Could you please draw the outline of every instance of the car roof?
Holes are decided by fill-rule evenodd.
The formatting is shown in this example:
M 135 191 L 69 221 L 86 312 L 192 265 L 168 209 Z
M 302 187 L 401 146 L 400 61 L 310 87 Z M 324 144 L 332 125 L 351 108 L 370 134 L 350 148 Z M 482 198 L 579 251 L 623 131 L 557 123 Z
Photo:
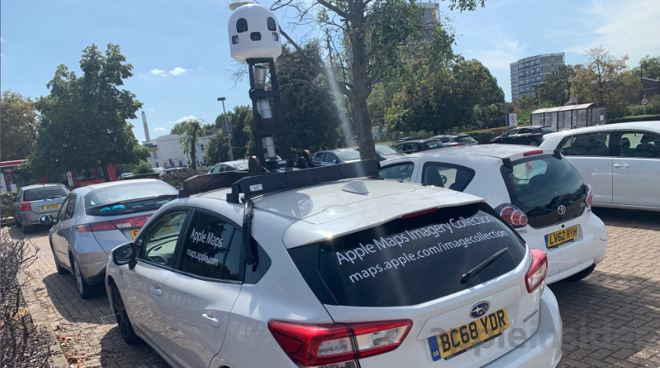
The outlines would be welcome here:
M 406 143 L 412 143 L 410 142 L 417 143 L 423 143 L 435 141 L 440 141 L 440 139 L 438 138 L 427 138 L 423 139 L 416 139 L 408 140 L 400 142 L 398 142 L 394 145 L 400 145 Z
M 360 178 L 358 179 L 344 179 L 326 183 L 272 193 L 253 198 L 255 208 L 275 216 L 286 221 L 286 229 L 283 240 L 287 247 L 294 247 L 325 239 L 329 237 L 339 236 L 382 224 L 405 215 L 435 208 L 465 205 L 485 201 L 484 199 L 473 195 L 442 188 L 417 184 L 375 179 Z M 200 194 L 190 198 L 191 203 L 206 199 L 226 201 L 226 196 L 231 190 L 223 189 Z M 172 202 L 166 206 L 177 206 Z
M 547 134 L 544 136 L 548 137 L 552 136 L 580 134 L 580 133 L 589 132 L 606 131 L 624 129 L 648 129 L 653 130 L 660 131 L 660 121 L 641 121 L 639 122 L 630 122 L 607 124 L 594 126 L 584 127 L 556 132 Z
M 555 150 L 549 149 L 545 149 L 524 145 L 502 144 L 486 144 L 482 145 L 474 145 L 451 147 L 439 149 L 428 150 L 410 154 L 405 157 L 385 161 L 383 165 L 394 160 L 404 160 L 408 157 L 439 156 L 473 156 L 492 157 L 497 159 L 514 158 L 520 156 L 524 156 L 525 153 L 540 150 L 547 154 L 553 154 Z
M 164 181 L 157 179 L 148 178 L 146 179 L 138 179 L 108 182 L 88 185 L 74 189 L 74 192 L 81 195 L 85 195 L 90 192 L 96 189 L 115 186 L 133 186 L 146 183 L 151 183 L 158 182 L 165 183 Z
M 38 188 L 51 187 L 62 186 L 66 187 L 63 184 L 59 183 L 44 183 L 42 184 L 35 184 L 21 187 L 20 189 L 24 191 Z

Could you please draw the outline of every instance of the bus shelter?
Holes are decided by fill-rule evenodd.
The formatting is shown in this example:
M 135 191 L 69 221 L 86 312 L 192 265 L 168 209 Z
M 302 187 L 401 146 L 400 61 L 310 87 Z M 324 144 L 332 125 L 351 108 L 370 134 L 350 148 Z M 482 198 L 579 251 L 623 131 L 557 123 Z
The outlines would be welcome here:
M 607 120 L 606 105 L 597 103 L 565 106 L 538 109 L 532 112 L 531 117 L 532 125 L 550 126 L 557 131 L 595 125 L 605 124 Z

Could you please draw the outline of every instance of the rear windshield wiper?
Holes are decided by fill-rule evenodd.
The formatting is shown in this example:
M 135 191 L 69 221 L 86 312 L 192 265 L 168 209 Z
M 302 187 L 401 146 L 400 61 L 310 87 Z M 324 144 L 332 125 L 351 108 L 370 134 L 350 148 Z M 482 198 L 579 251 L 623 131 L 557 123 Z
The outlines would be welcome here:
M 167 199 L 165 198 L 173 199 L 177 198 L 178 194 L 166 194 L 162 195 L 147 197 L 137 198 L 108 203 L 104 204 L 94 205 L 96 206 L 89 207 L 89 209 L 93 209 L 109 207 L 128 204 L 134 204 L 142 202 L 148 202 L 160 199 Z
M 485 268 L 497 259 L 507 251 L 509 247 L 505 247 L 492 255 L 484 261 L 468 271 L 467 273 L 463 274 L 461 279 L 461 283 L 465 283 L 475 276 Z

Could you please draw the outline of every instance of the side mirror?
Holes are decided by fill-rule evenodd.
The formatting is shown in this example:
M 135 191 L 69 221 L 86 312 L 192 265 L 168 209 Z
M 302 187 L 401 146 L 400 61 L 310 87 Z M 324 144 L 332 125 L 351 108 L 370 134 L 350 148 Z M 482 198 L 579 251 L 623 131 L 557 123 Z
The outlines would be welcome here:
M 44 225 L 51 226 L 54 224 L 54 221 L 51 215 L 45 215 L 40 217 L 40 223 Z
M 112 252 L 112 260 L 114 264 L 120 266 L 128 264 L 130 269 L 134 268 L 136 261 L 136 256 L 135 247 L 133 243 L 126 243 L 115 248 Z

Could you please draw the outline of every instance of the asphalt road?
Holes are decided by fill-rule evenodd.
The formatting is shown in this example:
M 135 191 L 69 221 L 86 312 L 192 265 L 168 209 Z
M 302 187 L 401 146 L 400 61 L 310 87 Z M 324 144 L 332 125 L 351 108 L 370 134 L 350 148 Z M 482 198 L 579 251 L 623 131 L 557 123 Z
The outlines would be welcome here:
M 558 298 L 564 328 L 563 357 L 560 367 L 660 367 L 660 250 L 660 212 L 652 212 L 604 209 L 595 209 L 596 214 L 602 218 L 609 230 L 609 242 L 606 258 L 587 279 L 579 282 L 561 282 L 549 286 Z M 147 345 L 128 346 L 120 337 L 105 294 L 86 300 L 79 298 L 72 275 L 57 275 L 44 228 L 26 237 L 39 249 L 37 261 L 26 270 L 34 296 L 31 311 L 36 322 L 47 325 L 54 334 L 52 345 L 62 350 L 52 357 L 52 367 L 115 367 L 160 368 L 168 365 Z M 23 236 L 21 230 L 13 226 L 5 229 L 14 237 Z

